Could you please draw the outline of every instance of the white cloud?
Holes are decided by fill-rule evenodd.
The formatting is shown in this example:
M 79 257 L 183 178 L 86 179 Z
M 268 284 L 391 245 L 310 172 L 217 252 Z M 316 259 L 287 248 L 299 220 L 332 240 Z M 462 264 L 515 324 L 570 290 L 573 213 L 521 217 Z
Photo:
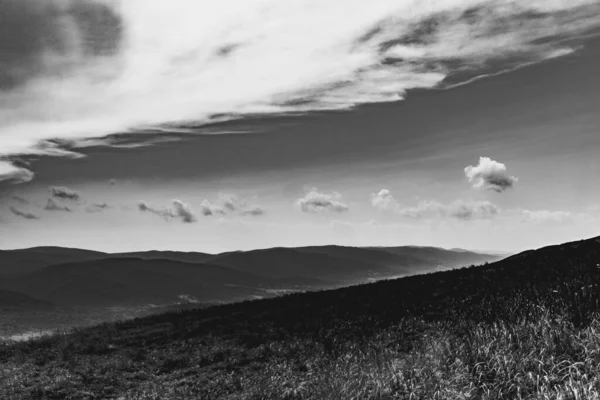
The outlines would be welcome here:
M 338 192 L 333 192 L 329 194 L 320 192 L 316 188 L 312 188 L 303 198 L 296 200 L 296 204 L 302 212 L 311 213 L 318 213 L 327 211 L 339 213 L 349 211 L 349 207 L 344 203 L 342 201 L 342 197 Z
M 411 0 L 318 0 L 299 0 L 292 3 L 273 0 L 224 0 L 217 2 L 190 0 L 79 0 L 20 0 L 26 9 L 25 22 L 44 20 L 44 24 L 29 23 L 13 25 L 30 27 L 26 36 L 10 31 L 3 43 L 23 51 L 34 45 L 32 52 L 11 59 L 10 83 L 0 86 L 0 104 L 7 105 L 0 108 L 0 158 L 0 180 L 29 181 L 33 175 L 5 158 L 21 154 L 74 155 L 41 143 L 51 138 L 74 143 L 132 129 L 151 127 L 167 123 L 174 128 L 211 121 L 214 115 L 238 115 L 350 108 L 358 104 L 399 100 L 407 89 L 435 87 L 455 68 L 484 66 L 487 60 L 505 59 L 510 67 L 569 53 L 567 38 L 599 25 L 597 0 L 442 0 L 434 2 Z M 97 35 L 90 41 L 79 15 L 91 15 L 93 20 L 112 21 L 111 28 L 124 27 L 117 49 L 91 49 L 87 47 L 108 42 Z M 0 13 L 15 21 L 11 2 L 0 2 Z M 48 36 L 59 41 L 58 46 L 38 46 Z M 120 29 L 97 29 L 103 36 Z M 86 7 L 86 13 L 74 13 L 74 7 Z
M 371 198 L 371 202 L 372 206 L 378 209 L 388 211 L 393 210 L 397 210 L 399 206 L 398 203 L 393 196 L 390 190 L 386 189 L 382 189 L 377 193 L 372 194 Z
M 406 217 L 420 219 L 453 218 L 461 220 L 488 219 L 492 218 L 500 212 L 500 208 L 488 201 L 464 201 L 460 200 L 449 204 L 443 204 L 436 201 L 422 201 L 415 207 L 411 207 L 400 209 L 399 213 Z
M 478 166 L 467 166 L 464 171 L 467 178 L 474 188 L 478 189 L 491 190 L 500 193 L 508 189 L 513 187 L 518 180 L 518 178 L 509 175 L 507 171 L 507 167 L 503 164 L 486 157 L 480 157 Z
M 33 172 L 29 171 L 28 169 L 16 166 L 7 161 L 0 159 L 0 182 L 6 180 L 10 180 L 16 183 L 23 183 L 28 182 L 32 180 L 34 176 Z M 0 133 L 0 143 L 2 143 L 2 138 Z

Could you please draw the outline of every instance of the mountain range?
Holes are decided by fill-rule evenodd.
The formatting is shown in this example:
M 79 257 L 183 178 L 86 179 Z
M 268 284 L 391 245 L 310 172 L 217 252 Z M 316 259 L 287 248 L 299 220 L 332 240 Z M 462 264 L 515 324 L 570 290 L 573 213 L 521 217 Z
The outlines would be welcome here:
M 39 247 L 27 249 L 0 251 L 0 290 L 26 297 L 29 301 L 10 299 L 16 295 L 0 296 L 0 307 L 17 303 L 26 308 L 35 304 L 52 304 L 65 307 L 117 307 L 171 304 L 177 302 L 226 302 L 251 298 L 269 297 L 286 291 L 300 291 L 338 287 L 376 280 L 422 273 L 496 261 L 502 257 L 495 255 L 427 247 L 367 247 L 314 246 L 297 248 L 277 248 L 231 252 L 214 255 L 192 252 L 154 251 L 112 254 L 87 250 L 55 247 Z

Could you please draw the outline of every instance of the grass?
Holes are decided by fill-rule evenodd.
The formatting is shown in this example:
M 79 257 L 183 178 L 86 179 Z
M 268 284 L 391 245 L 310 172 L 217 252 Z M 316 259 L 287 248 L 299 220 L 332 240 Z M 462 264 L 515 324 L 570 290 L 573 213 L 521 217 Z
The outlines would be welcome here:
M 323 292 L 290 295 L 278 298 L 172 313 L 97 326 L 71 333 L 0 347 L 0 398 L 5 399 L 329 399 L 600 399 L 600 243 L 586 241 L 492 264 Z

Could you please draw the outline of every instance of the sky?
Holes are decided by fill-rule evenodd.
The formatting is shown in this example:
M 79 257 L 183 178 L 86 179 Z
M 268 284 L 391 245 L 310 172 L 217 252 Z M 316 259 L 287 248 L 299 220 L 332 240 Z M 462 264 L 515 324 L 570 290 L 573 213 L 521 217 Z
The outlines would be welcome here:
M 270 247 L 333 244 L 357 246 L 421 245 L 503 252 L 511 252 L 600 235 L 599 128 L 600 2 L 588 0 L 564 1 L 474 0 L 402 1 L 228 0 L 213 4 L 188 0 L 81 0 L 0 0 L 0 249 L 53 245 L 117 252 L 149 249 L 216 252 Z

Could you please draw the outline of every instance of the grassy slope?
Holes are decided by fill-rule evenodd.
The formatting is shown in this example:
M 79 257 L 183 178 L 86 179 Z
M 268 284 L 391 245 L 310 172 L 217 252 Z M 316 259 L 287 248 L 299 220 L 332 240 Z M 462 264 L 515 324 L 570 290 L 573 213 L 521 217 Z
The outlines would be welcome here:
M 17 399 L 41 398 L 212 399 L 526 399 L 597 399 L 600 392 L 600 320 L 597 313 L 600 309 L 600 243 L 594 239 L 543 249 L 485 266 L 418 276 L 330 291 L 291 295 L 275 299 L 220 306 L 202 310 L 168 314 L 81 330 L 75 333 L 0 348 L 0 398 Z

